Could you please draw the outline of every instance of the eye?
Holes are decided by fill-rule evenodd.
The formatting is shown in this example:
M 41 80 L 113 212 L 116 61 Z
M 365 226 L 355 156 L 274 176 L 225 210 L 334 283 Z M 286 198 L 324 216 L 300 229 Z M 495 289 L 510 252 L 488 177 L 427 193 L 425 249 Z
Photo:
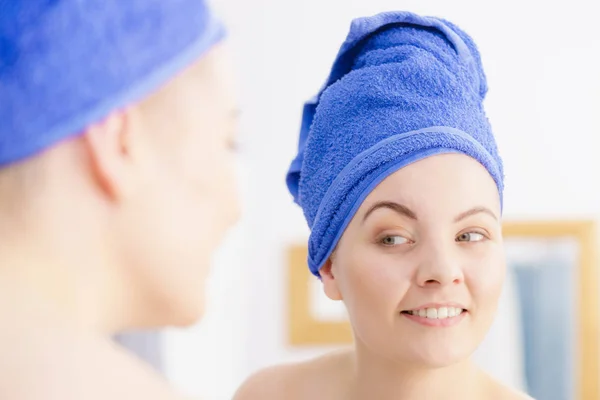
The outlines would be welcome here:
M 398 235 L 394 235 L 392 236 L 387 236 L 381 239 L 380 243 L 386 246 L 393 246 L 408 243 L 408 239 Z
M 456 237 L 456 241 L 459 242 L 476 242 L 484 240 L 486 237 L 482 234 L 478 232 L 466 232 L 460 234 Z

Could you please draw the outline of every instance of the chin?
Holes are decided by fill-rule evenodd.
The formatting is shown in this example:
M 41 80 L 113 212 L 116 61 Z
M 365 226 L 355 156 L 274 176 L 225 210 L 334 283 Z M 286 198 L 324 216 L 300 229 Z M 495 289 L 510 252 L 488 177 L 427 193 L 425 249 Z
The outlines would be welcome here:
M 206 279 L 204 272 L 202 275 L 189 274 L 173 277 L 160 288 L 160 291 L 155 298 L 162 304 L 157 309 L 157 313 L 165 323 L 162 325 L 184 328 L 194 325 L 201 321 L 205 314 L 206 295 L 205 291 Z
M 204 302 L 204 298 L 198 298 L 198 296 L 193 296 L 185 299 L 181 298 L 176 301 L 174 305 L 170 308 L 171 312 L 165 316 L 169 321 L 169 325 L 172 326 L 182 328 L 189 327 L 200 322 L 204 316 L 205 312 Z
M 160 302 L 154 301 L 152 306 L 146 310 L 145 317 L 140 325 L 145 329 L 157 329 L 167 327 L 186 328 L 194 325 L 201 321 L 205 313 L 204 304 L 204 297 L 199 297 L 197 293 L 193 296 L 185 297 L 181 296 L 164 299 Z
M 202 320 L 204 316 L 204 312 L 203 308 L 195 310 L 191 310 L 178 316 L 172 325 L 177 327 L 184 328 L 192 326 L 198 323 Z

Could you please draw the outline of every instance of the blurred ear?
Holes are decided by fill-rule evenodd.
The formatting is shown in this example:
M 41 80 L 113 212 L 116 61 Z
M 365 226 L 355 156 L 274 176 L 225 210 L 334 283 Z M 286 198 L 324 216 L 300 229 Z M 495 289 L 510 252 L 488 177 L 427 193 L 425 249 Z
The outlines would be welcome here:
M 138 157 L 140 142 L 134 131 L 135 127 L 135 112 L 130 110 L 126 112 L 114 112 L 102 121 L 88 127 L 83 134 L 83 139 L 90 159 L 92 174 L 96 179 L 99 187 L 111 200 L 118 201 L 130 195 L 139 183 L 139 157 Z
M 333 256 L 328 259 L 319 272 L 322 280 L 324 291 L 328 298 L 335 300 L 343 300 L 342 295 L 338 287 L 336 278 L 335 278 L 333 265 L 334 266 Z

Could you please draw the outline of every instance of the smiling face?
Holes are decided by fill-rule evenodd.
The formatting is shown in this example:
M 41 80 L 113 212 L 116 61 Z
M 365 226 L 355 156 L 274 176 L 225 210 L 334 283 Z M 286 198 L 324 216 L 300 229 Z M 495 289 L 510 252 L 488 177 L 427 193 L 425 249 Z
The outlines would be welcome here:
M 499 194 L 495 183 L 484 167 L 470 157 L 458 154 L 446 154 L 429 157 L 401 169 L 384 180 L 365 200 L 344 233 L 333 256 L 321 271 L 326 294 L 333 299 L 343 300 L 347 308 L 358 346 L 381 357 L 422 367 L 438 367 L 450 365 L 468 358 L 482 341 L 493 321 L 505 274 L 505 259 L 501 231 Z

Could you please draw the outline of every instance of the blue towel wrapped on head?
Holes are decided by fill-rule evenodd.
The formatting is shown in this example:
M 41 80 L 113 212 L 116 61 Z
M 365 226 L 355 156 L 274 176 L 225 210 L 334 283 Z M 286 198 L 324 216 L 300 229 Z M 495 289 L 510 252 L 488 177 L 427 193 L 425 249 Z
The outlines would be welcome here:
M 0 167 L 23 159 L 84 130 L 86 126 L 103 118 L 113 111 L 140 99 L 156 89 L 197 59 L 224 36 L 224 26 L 212 15 L 204 0 L 0 0 Z
M 305 104 L 297 157 L 292 161 L 287 177 L 287 185 L 295 200 L 302 208 L 310 229 L 308 265 L 312 273 L 319 277 L 319 271 L 331 254 L 348 224 L 368 194 L 385 178 L 404 166 L 432 155 L 457 152 L 471 156 L 486 168 L 496 183 L 501 197 L 503 192 L 503 167 L 491 129 L 482 104 L 487 91 L 487 85 L 478 50 L 470 37 L 452 23 L 438 18 L 420 16 L 407 12 L 388 12 L 371 17 L 354 20 L 346 40 L 341 47 L 325 85 L 315 98 Z

